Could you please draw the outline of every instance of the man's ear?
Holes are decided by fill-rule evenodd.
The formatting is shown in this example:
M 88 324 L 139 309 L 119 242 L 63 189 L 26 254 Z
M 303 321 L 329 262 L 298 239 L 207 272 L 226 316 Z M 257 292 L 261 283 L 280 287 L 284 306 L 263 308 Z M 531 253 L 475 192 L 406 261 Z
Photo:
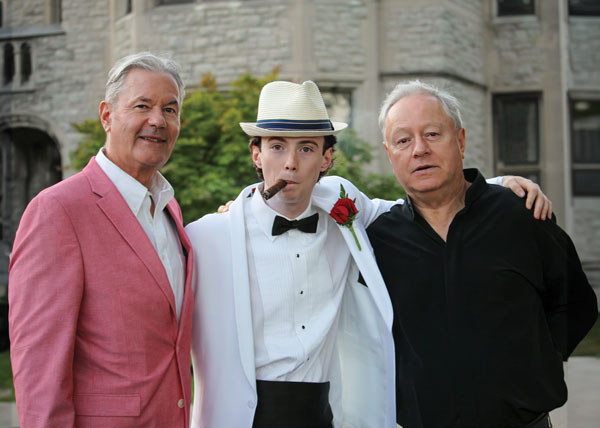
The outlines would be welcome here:
M 383 143 L 384 147 L 385 148 L 387 157 L 391 165 L 392 163 L 391 154 L 389 150 L 389 148 L 386 141 L 384 139 Z
M 252 159 L 254 163 L 258 168 L 262 169 L 262 163 L 260 155 L 260 149 L 257 145 L 253 145 L 252 148 Z
M 458 132 L 458 141 L 459 147 L 462 157 L 463 160 L 466 146 L 466 133 L 465 128 L 461 128 Z
M 323 156 L 323 161 L 320 170 L 322 172 L 327 170 L 331 164 L 332 162 L 332 156 L 333 150 L 330 146 L 325 152 Z
M 106 101 L 102 101 L 100 104 L 99 109 L 99 114 L 102 126 L 107 133 L 109 132 L 111 128 L 110 123 L 111 125 L 111 117 L 112 109 L 110 105 Z

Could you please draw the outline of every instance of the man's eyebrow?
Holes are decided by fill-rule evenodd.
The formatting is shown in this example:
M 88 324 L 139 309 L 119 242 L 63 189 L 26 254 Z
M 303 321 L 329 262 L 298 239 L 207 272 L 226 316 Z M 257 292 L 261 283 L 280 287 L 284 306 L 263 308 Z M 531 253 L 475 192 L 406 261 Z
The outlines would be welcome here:
M 145 96 L 140 96 L 136 98 L 135 97 L 134 102 L 140 102 L 150 103 L 153 101 L 152 99 Z M 174 99 L 170 101 L 165 105 L 171 105 L 175 104 L 178 105 L 179 103 L 177 99 Z
M 403 124 L 405 123 L 392 127 L 392 132 L 409 132 L 411 131 L 413 127 L 409 124 Z M 431 121 L 433 122 L 427 122 L 418 126 L 425 128 L 433 126 L 439 127 L 443 127 L 447 125 L 442 122 L 435 122 Z
M 134 102 L 138 102 L 140 101 L 148 103 L 153 101 L 149 98 L 144 96 L 140 96 L 136 98 L 135 97 Z
M 272 137 L 268 137 L 267 142 L 273 141 L 274 140 L 278 141 L 285 142 L 284 138 L 277 136 L 270 136 Z
M 313 140 L 308 140 L 308 139 L 306 140 L 302 140 L 298 142 L 301 144 L 311 144 L 317 146 L 318 146 L 318 144 L 317 142 Z

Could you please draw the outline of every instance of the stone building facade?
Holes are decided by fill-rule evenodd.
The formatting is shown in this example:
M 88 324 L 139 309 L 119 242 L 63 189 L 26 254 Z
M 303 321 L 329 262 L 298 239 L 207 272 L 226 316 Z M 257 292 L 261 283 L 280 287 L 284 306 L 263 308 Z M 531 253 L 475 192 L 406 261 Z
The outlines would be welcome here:
M 0 218 L 0 287 L 5 286 L 8 255 L 19 218 L 28 200 L 44 187 L 71 173 L 69 155 L 82 137 L 70 125 L 97 116 L 107 70 L 120 56 L 143 50 L 169 54 L 181 64 L 186 85 L 193 89 L 205 72 L 212 72 L 224 89 L 231 80 L 248 71 L 261 76 L 280 66 L 281 79 L 316 81 L 328 99 L 343 112 L 362 138 L 372 143 L 377 156 L 370 168 L 391 172 L 382 146 L 377 121 L 378 108 L 386 93 L 400 80 L 417 78 L 439 84 L 457 95 L 462 101 L 467 132 L 466 165 L 479 167 L 486 175 L 516 173 L 537 179 L 551 198 L 560 224 L 570 233 L 592 278 L 600 268 L 600 8 L 595 1 L 571 0 L 242 0 L 22 0 L 0 2 L 1 83 L 0 88 Z

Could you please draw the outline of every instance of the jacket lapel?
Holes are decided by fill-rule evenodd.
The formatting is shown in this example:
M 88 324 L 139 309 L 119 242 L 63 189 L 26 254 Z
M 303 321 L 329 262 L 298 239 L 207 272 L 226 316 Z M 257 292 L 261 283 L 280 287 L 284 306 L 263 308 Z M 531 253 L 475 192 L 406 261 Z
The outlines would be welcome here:
M 327 220 L 335 223 L 343 237 L 359 270 L 363 277 L 386 325 L 391 329 L 393 318 L 393 310 L 387 289 L 380 273 L 369 241 L 367 237 L 365 228 L 361 220 L 360 214 L 361 207 L 357 207 L 359 212 L 353 224 L 353 227 L 362 250 L 359 250 L 353 235 L 348 227 L 340 225 L 328 215 Z M 323 210 L 328 214 L 331 210 L 339 198 L 340 186 L 339 181 L 329 182 L 320 181 L 315 187 L 312 198 L 312 203 L 316 206 Z M 354 199 L 355 195 L 349 194 L 349 199 Z M 352 189 L 346 189 L 348 192 Z
M 239 348 L 242 365 L 244 372 L 253 389 L 256 390 L 256 367 L 255 362 L 253 328 L 251 312 L 251 303 L 248 264 L 248 258 L 246 252 L 246 239 L 244 211 L 249 208 L 250 197 L 254 186 L 250 186 L 243 190 L 230 209 L 230 236 L 232 247 L 232 258 L 233 284 Z
M 84 171 L 88 178 L 93 192 L 100 196 L 97 202 L 98 206 L 141 260 L 148 270 L 162 291 L 170 305 L 172 312 L 176 315 L 174 296 L 164 268 L 152 244 L 138 221 L 118 190 L 98 165 L 92 157 Z
M 184 229 L 183 220 L 180 208 L 175 199 L 173 197 L 167 205 L 167 209 L 176 226 L 185 257 L 185 269 L 184 292 L 182 308 L 181 319 L 187 316 L 187 312 L 192 311 L 193 309 L 193 298 L 188 298 L 194 290 L 192 290 L 193 262 L 193 254 L 191 242 Z

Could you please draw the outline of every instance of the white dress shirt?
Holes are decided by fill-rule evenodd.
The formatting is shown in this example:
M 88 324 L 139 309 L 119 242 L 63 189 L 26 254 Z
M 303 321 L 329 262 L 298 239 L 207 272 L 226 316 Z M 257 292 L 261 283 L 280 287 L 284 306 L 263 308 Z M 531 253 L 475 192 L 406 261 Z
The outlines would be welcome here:
M 166 209 L 167 204 L 174 196 L 174 190 L 165 178 L 157 171 L 152 177 L 149 189 L 124 171 L 104 155 L 103 148 L 98 152 L 95 160 L 119 191 L 137 219 L 154 247 L 165 269 L 170 284 L 174 294 L 177 316 L 179 321 L 183 299 L 185 276 L 185 257 L 175 224 Z M 151 213 L 151 197 L 155 205 L 154 217 Z
M 351 261 L 350 253 L 337 227 L 324 211 L 309 206 L 297 219 L 305 218 L 315 213 L 320 214 L 316 233 L 307 233 L 292 229 L 278 236 L 272 236 L 271 231 L 276 212 L 267 205 L 258 191 L 254 193 L 250 209 L 245 213 L 249 275 L 257 380 L 318 382 L 329 381 L 338 356 L 337 347 L 337 327 L 342 297 Z M 325 242 L 329 239 L 340 239 L 336 254 L 324 254 Z

